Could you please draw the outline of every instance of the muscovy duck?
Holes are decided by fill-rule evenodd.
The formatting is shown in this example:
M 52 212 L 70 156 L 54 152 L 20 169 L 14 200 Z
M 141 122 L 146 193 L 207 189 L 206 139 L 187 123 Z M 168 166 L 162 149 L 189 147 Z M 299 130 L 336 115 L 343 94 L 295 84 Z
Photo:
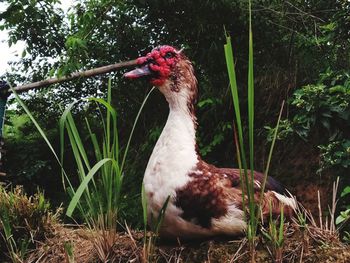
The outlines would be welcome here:
M 219 168 L 207 163 L 200 157 L 196 141 L 196 135 L 197 121 L 195 113 L 195 106 L 197 98 L 197 83 L 192 64 L 182 51 L 170 46 L 161 46 L 154 49 L 148 54 L 137 59 L 138 68 L 124 74 L 124 77 L 131 79 L 147 78 L 152 85 L 157 86 L 168 102 L 170 110 L 167 121 L 150 157 L 143 179 L 145 191 L 148 201 L 148 215 L 157 216 L 166 200 L 170 196 L 160 234 L 169 238 L 199 238 L 220 235 L 228 235 L 233 236 L 242 234 L 245 230 L 247 225 L 243 218 L 242 191 L 240 183 L 239 169 L 227 168 Z M 297 203 L 274 178 L 268 177 L 262 203 L 261 212 L 264 219 L 269 215 L 271 208 L 273 214 L 278 215 L 282 203 L 285 215 L 291 215 Z M 263 173 L 255 172 L 254 191 L 255 200 L 258 204 L 263 177 Z

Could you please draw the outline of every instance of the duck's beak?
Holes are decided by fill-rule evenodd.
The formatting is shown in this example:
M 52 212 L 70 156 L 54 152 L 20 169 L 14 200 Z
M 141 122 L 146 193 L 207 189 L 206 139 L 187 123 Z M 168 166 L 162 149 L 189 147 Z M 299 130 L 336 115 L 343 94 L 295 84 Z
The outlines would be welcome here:
M 150 70 L 148 65 L 147 64 L 143 66 L 135 69 L 124 74 L 125 79 L 126 78 L 133 79 L 139 78 L 145 76 L 151 75 L 153 73 Z

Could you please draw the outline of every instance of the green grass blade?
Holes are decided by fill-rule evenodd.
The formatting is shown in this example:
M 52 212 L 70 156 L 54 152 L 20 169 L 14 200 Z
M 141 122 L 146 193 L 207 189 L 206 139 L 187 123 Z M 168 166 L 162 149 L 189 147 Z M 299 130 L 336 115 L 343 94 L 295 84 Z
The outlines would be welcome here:
M 104 139 L 102 156 L 105 158 L 111 158 L 115 160 L 118 165 L 119 147 L 118 139 L 117 122 L 117 114 L 115 110 L 109 102 L 99 98 L 90 98 L 87 100 L 96 102 L 98 105 L 102 105 L 106 108 L 107 112 L 106 119 L 106 127 L 104 135 Z M 119 165 L 113 166 L 115 169 L 112 168 L 112 164 L 106 164 L 102 169 L 102 183 L 107 202 L 107 210 L 111 210 L 113 205 L 118 203 L 121 184 L 121 178 L 119 174 Z M 109 101 L 111 100 L 109 96 Z M 95 144 L 97 148 L 96 141 Z M 113 191 L 113 186 L 115 188 Z M 110 91 L 108 92 L 110 95 Z M 116 197 L 114 200 L 114 196 Z M 101 152 L 97 153 L 100 154 Z
M 79 101 L 76 101 L 72 103 L 68 105 L 68 106 L 63 112 L 60 118 L 59 122 L 59 126 L 60 144 L 60 159 L 63 166 L 64 151 L 65 147 L 64 146 L 65 139 L 64 135 L 64 131 L 66 123 L 67 114 L 71 111 L 72 107 Z
M 254 84 L 253 61 L 253 36 L 252 32 L 251 13 L 251 1 L 249 1 L 249 47 L 248 70 L 248 120 L 249 142 L 249 149 L 250 171 L 250 180 L 251 200 L 254 200 L 254 195 L 253 191 L 254 187 Z M 250 218 L 254 226 L 253 232 L 256 227 L 255 227 L 257 223 L 255 219 L 255 202 L 250 202 Z
M 101 155 L 100 147 L 95 133 L 92 132 L 90 124 L 87 118 L 85 118 L 86 123 L 87 127 L 90 137 L 94 150 L 95 156 L 97 162 L 104 158 Z M 92 180 L 93 183 L 95 188 L 96 188 L 96 185 L 94 180 Z
M 167 209 L 170 198 L 170 196 L 168 196 L 161 209 L 159 212 L 157 219 L 155 231 L 155 233 L 157 236 L 162 225 L 165 215 L 166 209 Z
M 109 158 L 104 158 L 106 159 L 103 159 L 94 165 L 81 183 L 74 195 L 68 206 L 66 214 L 67 216 L 71 217 L 83 193 L 87 187 L 88 184 L 92 178 L 98 171 L 102 166 L 108 162 L 113 162 L 115 161 Z
M 107 148 L 107 152 L 110 153 L 111 151 L 111 117 L 111 113 L 108 109 L 107 111 L 106 122 L 107 126 L 106 133 L 106 139 L 107 143 L 106 144 Z M 111 77 L 109 77 L 108 81 L 107 98 L 107 103 L 110 104 L 111 104 Z
M 15 97 L 18 102 L 22 107 L 26 113 L 30 118 L 41 135 L 47 144 L 54 155 L 56 159 L 59 163 L 61 163 L 53 147 L 47 137 L 45 133 L 32 115 L 27 107 L 19 97 L 18 95 L 12 87 L 11 88 L 11 89 Z
M 102 156 L 99 144 L 95 133 L 92 132 L 90 124 L 87 118 L 85 118 L 86 123 L 87 127 L 94 150 L 96 160 L 99 161 L 102 159 Z
M 114 134 L 117 134 L 117 114 L 115 110 L 110 103 L 100 98 L 90 98 L 87 100 L 92 101 L 94 101 L 99 104 L 104 106 L 106 108 L 107 112 L 107 126 L 105 130 L 105 139 L 106 143 L 105 145 L 106 149 L 106 153 L 109 157 L 112 152 L 111 148 L 110 131 L 111 130 L 110 126 L 111 120 L 113 124 L 113 130 L 112 130 Z M 117 136 L 116 139 L 113 140 L 113 144 L 117 144 L 118 143 Z M 111 119 L 112 116 L 112 121 Z
M 283 101 L 281 107 L 277 121 L 275 128 L 273 137 L 270 148 L 266 166 L 264 174 L 263 182 L 261 186 L 260 200 L 259 201 L 260 207 L 262 206 L 263 198 L 264 193 L 268 176 L 270 165 L 274 148 L 277 137 L 279 126 L 281 118 L 283 112 L 284 106 L 285 101 Z M 259 211 L 258 213 L 257 211 L 257 217 L 261 216 L 260 215 Z
M 117 114 L 115 110 L 110 103 L 100 98 L 90 98 L 87 100 L 96 102 L 98 106 L 103 105 L 107 111 L 108 123 L 112 122 L 113 130 L 112 128 L 113 136 L 113 140 L 112 145 L 108 145 L 112 142 L 108 137 L 110 134 L 110 124 L 107 124 L 108 127 L 104 128 L 104 142 L 102 148 L 103 149 L 102 154 L 105 158 L 110 158 L 115 159 L 118 164 L 119 164 L 119 144 L 118 140 L 117 119 Z M 113 185 L 107 182 L 108 178 L 112 178 L 112 169 L 107 164 L 103 169 L 103 175 L 104 185 Z M 109 194 L 109 190 L 107 193 Z
M 224 47 L 226 62 L 230 83 L 231 92 L 233 101 L 238 137 L 240 151 L 236 154 L 240 154 L 240 158 L 242 163 L 243 171 L 244 178 L 241 178 L 241 184 L 245 185 L 247 198 L 248 198 L 248 204 L 251 204 L 251 191 L 249 186 L 248 175 L 246 158 L 244 145 L 243 132 L 241 117 L 238 90 L 235 71 L 234 61 L 232 48 L 231 39 L 228 35 L 226 38 L 226 43 Z
M 77 143 L 72 133 L 70 125 L 68 123 L 67 127 L 67 131 L 73 154 L 74 157 L 77 165 L 78 171 L 78 175 L 80 179 L 80 181 L 83 181 L 86 176 L 86 172 L 83 163 L 79 150 L 77 146 Z M 93 200 L 91 197 L 91 192 L 89 187 L 87 187 L 85 193 L 85 200 L 90 209 L 90 211 L 93 211 L 93 203 L 92 205 Z M 83 210 L 81 206 L 79 206 L 80 211 L 84 214 L 84 208 Z M 73 189 L 72 188 L 73 193 L 73 197 L 75 193 Z M 93 178 L 92 180 L 95 186 L 95 184 Z
M 281 204 L 280 215 L 280 224 L 279 229 L 278 244 L 280 248 L 283 244 L 284 238 L 284 206 L 285 205 Z
M 241 156 L 238 139 L 237 136 L 237 131 L 235 123 L 233 126 L 234 136 L 234 140 L 236 149 L 237 157 L 237 161 L 239 170 L 240 180 L 242 182 L 244 182 L 243 178 L 242 169 L 242 165 Z M 244 187 L 243 188 L 241 184 L 242 194 L 242 209 L 244 213 L 244 220 L 248 219 L 247 218 L 246 203 L 245 201 L 246 197 L 245 197 L 246 195 Z
M 86 99 L 89 101 L 95 101 L 95 102 L 104 106 L 112 117 L 113 120 L 116 120 L 116 116 L 117 114 L 115 110 L 111 105 L 111 104 L 104 100 L 100 98 L 94 98 L 93 97 Z
M 73 118 L 71 114 L 71 110 L 74 105 L 80 101 L 81 100 L 79 100 L 70 104 L 65 110 L 61 116 L 59 123 L 60 135 L 60 139 L 64 141 L 64 129 L 67 123 L 67 130 L 69 126 L 69 128 L 73 137 L 77 147 L 86 167 L 89 169 L 91 168 L 90 165 L 84 146 L 84 145 L 81 139 Z M 63 141 L 61 141 L 61 158 L 63 158 L 63 154 L 64 148 Z M 72 142 L 72 140 L 69 141 Z
M 230 83 L 231 92 L 234 104 L 234 108 L 235 112 L 237 126 L 238 130 L 239 138 L 243 138 L 242 127 L 241 116 L 239 102 L 238 90 L 235 71 L 234 61 L 232 48 L 231 39 L 228 35 L 226 38 L 226 43 L 224 46 L 225 55 L 227 68 L 229 77 Z
M 81 139 L 80 134 L 75 124 L 75 122 L 71 113 L 69 112 L 67 116 L 67 121 L 68 123 L 77 146 L 80 154 L 84 163 L 87 168 L 87 169 L 91 169 L 90 163 L 85 149 L 83 141 Z
M 248 62 L 249 60 L 248 71 L 248 115 L 249 137 L 249 144 L 250 164 L 251 174 L 253 177 L 254 165 L 254 84 L 253 63 L 253 40 L 252 36 L 251 15 L 251 4 L 249 1 L 249 57 Z
M 86 175 L 86 173 L 80 153 L 78 147 L 71 130 L 71 128 L 68 124 L 67 128 L 67 132 L 70 143 L 72 149 L 73 155 L 77 165 L 78 171 L 78 173 L 80 180 L 83 180 Z

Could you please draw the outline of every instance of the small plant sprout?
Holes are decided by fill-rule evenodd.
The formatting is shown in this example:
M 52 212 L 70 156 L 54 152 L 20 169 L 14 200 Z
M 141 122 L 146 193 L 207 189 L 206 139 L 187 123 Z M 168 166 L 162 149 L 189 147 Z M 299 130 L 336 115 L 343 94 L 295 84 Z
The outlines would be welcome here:
M 294 222 L 298 227 L 302 234 L 303 248 L 302 250 L 304 255 L 309 253 L 309 243 L 310 245 L 308 231 L 309 231 L 308 226 L 308 217 L 306 211 L 305 213 L 305 208 L 301 209 L 301 204 L 299 204 L 296 209 L 295 212 L 296 216 L 293 220 Z
M 70 242 L 65 242 L 64 244 L 65 258 L 65 262 L 70 263 L 75 263 L 74 257 L 73 244 Z
M 270 210 L 269 225 L 267 230 L 263 229 L 262 228 L 262 233 L 265 238 L 267 239 L 270 244 L 271 245 L 274 257 L 274 262 L 278 263 L 282 263 L 283 257 L 283 247 L 285 239 L 284 230 L 284 224 L 285 226 L 284 217 L 284 207 L 285 206 L 281 205 L 280 214 L 279 220 L 274 220 L 272 215 L 272 211 L 271 202 L 270 205 Z

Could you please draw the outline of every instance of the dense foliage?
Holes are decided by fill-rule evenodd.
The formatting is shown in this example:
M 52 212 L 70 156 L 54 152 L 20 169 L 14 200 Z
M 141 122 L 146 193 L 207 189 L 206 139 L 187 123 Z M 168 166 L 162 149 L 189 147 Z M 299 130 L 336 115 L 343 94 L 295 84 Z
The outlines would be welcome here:
M 157 45 L 168 44 L 185 48 L 185 52 L 194 64 L 200 87 L 200 96 L 197 110 L 200 124 L 198 139 L 201 152 L 208 161 L 222 165 L 233 166 L 234 147 L 232 137 L 232 104 L 230 99 L 223 48 L 225 30 L 232 35 L 239 87 L 244 87 L 246 80 L 248 49 L 247 1 L 203 1 L 200 5 L 194 1 L 175 0 L 171 1 L 154 0 L 150 1 L 132 0 L 125 1 L 109 0 L 76 0 L 66 15 L 60 8 L 58 0 L 8 0 L 6 12 L 0 13 L 0 29 L 9 30 L 9 44 L 22 40 L 27 43 L 20 62 L 13 64 L 5 77 L 14 84 L 43 79 L 50 76 L 66 74 L 75 70 L 91 68 L 133 58 Z M 339 165 L 349 172 L 348 156 L 349 94 L 349 77 L 345 71 L 350 65 L 350 35 L 349 2 L 344 0 L 330 1 L 323 0 L 297 1 L 255 0 L 253 4 L 253 26 L 255 50 L 256 119 L 255 130 L 257 137 L 256 169 L 263 170 L 266 135 L 264 125 L 274 126 L 282 100 L 290 101 L 288 113 L 281 125 L 286 128 L 278 135 L 290 141 L 289 133 L 298 135 L 288 147 L 297 147 L 305 140 L 313 141 L 309 147 L 319 147 L 319 153 L 322 159 L 322 168 Z M 8 172 L 13 182 L 50 189 L 46 193 L 53 198 L 50 185 L 59 185 L 60 177 L 56 164 L 33 127 L 25 118 L 21 109 L 16 109 L 7 122 Z M 143 173 L 149 155 L 165 121 L 167 111 L 166 104 L 159 94 L 154 94 L 146 106 L 136 131 L 127 162 L 125 181 L 127 191 L 123 195 L 130 222 L 136 224 L 140 223 L 131 215 L 136 214 L 134 202 L 139 202 L 139 192 Z M 59 85 L 54 89 L 46 89 L 29 93 L 23 98 L 30 109 L 58 145 L 58 131 L 57 124 L 60 108 L 75 99 L 92 95 L 103 96 L 106 92 L 106 76 L 81 80 Z M 147 83 L 129 83 L 121 78 L 121 72 L 112 74 L 114 86 L 113 103 L 117 110 L 121 145 L 125 144 L 138 108 L 149 87 Z M 85 115 L 95 116 L 93 112 L 78 106 L 78 128 L 82 127 Z M 67 168 L 74 174 L 75 166 L 67 160 Z M 288 177 L 288 169 L 278 177 L 283 181 Z
M 350 164 L 349 154 L 350 136 L 347 131 L 350 129 L 350 75 L 346 72 L 333 72 L 329 70 L 325 73 L 321 74 L 319 83 L 305 86 L 295 91 L 290 104 L 296 107 L 296 112 L 292 121 L 295 130 L 303 139 L 307 139 L 311 134 L 318 137 L 319 147 L 321 150 L 321 168 L 334 167 L 338 168 L 338 172 L 340 174 L 345 171 L 339 169 L 344 168 L 349 168 Z

